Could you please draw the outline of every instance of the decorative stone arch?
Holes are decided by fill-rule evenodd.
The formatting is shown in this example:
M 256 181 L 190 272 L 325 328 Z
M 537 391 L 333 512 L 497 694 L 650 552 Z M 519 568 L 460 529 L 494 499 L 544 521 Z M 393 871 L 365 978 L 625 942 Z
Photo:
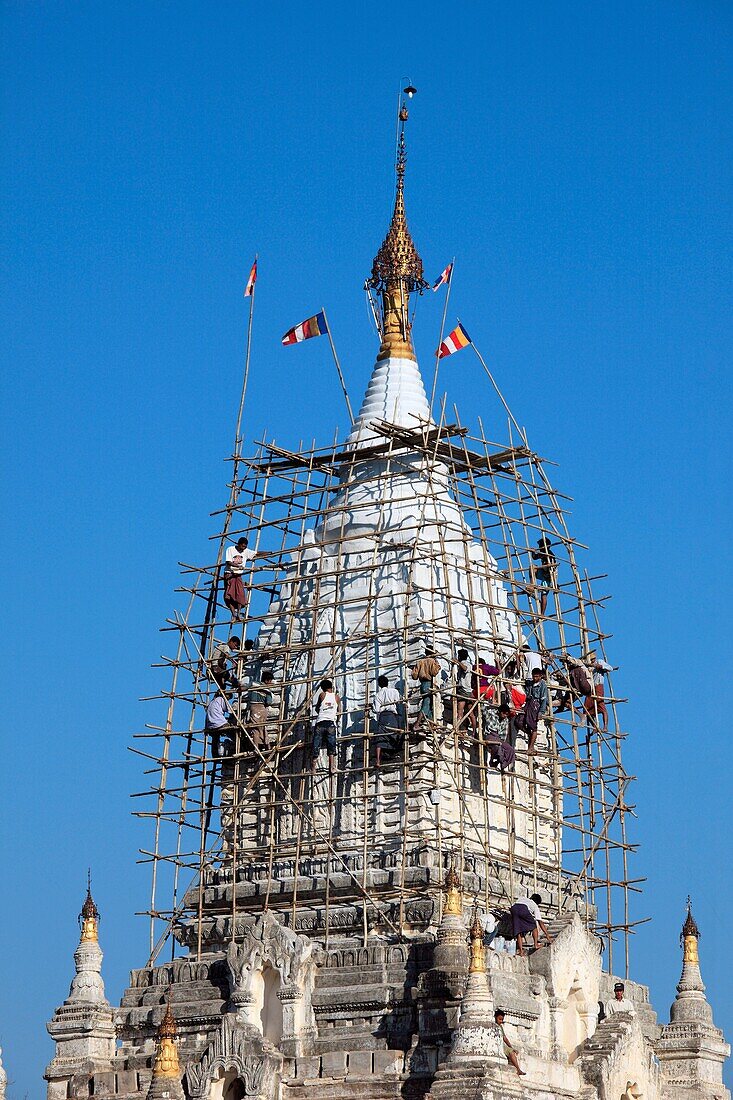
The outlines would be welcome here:
M 184 1078 L 190 1100 L 263 1100 L 277 1095 L 279 1075 L 283 1059 L 276 1050 L 249 1026 L 241 1027 L 232 1016 L 224 1016 L 220 1028 L 197 1064 L 187 1068 Z
M 597 940 L 587 931 L 576 912 L 569 924 L 562 928 L 549 948 L 530 956 L 530 971 L 545 977 L 550 1009 L 550 1031 L 552 1056 L 562 1061 L 575 1061 L 580 1044 L 593 1034 L 596 1027 L 601 968 L 601 959 Z
M 289 1056 L 303 1055 L 310 1050 L 316 1033 L 312 996 L 317 968 L 323 953 L 308 937 L 296 933 L 280 924 L 272 912 L 266 911 L 246 930 L 241 943 L 230 942 L 226 955 L 230 981 L 230 1005 L 240 1026 L 254 1030 Z
M 578 1054 L 579 1048 L 588 1036 L 591 1011 L 593 1005 L 589 1006 L 587 999 L 588 994 L 580 975 L 576 972 L 565 1000 L 565 1006 L 562 1017 L 560 1041 L 568 1057 L 569 1062 L 574 1062 Z
M 220 1076 L 215 1076 L 210 1083 L 208 1094 L 208 1100 L 243 1100 L 247 1095 L 246 1086 L 237 1069 L 232 1068 L 222 1072 Z

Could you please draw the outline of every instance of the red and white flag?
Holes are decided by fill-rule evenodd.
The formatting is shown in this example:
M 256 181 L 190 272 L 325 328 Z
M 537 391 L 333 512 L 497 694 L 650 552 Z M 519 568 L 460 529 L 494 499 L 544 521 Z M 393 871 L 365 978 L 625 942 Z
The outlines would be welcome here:
M 329 333 L 324 311 L 322 311 L 289 330 L 282 338 L 282 344 L 285 346 L 297 343 L 318 336 Z
M 433 286 L 433 292 L 437 291 L 441 285 L 450 283 L 453 267 L 453 262 L 451 262 L 443 271 Z
M 244 292 L 244 297 L 252 296 L 257 278 L 257 259 L 255 259 L 253 263 L 249 274 Z
M 445 338 L 442 342 L 437 352 L 438 358 L 441 359 L 457 352 L 472 342 L 463 325 L 460 322 Z

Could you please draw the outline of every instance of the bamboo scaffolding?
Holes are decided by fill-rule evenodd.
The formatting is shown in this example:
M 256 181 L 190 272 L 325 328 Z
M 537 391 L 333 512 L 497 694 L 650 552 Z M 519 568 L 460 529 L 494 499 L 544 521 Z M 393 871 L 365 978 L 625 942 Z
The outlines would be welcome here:
M 510 902 L 520 885 L 553 891 L 551 917 L 578 909 L 587 925 L 605 935 L 608 967 L 613 968 L 613 940 L 621 937 L 628 972 L 628 940 L 636 925 L 628 910 L 640 880 L 630 878 L 626 816 L 634 813 L 622 760 L 621 698 L 608 682 L 602 694 L 610 725 L 604 730 L 598 704 L 577 695 L 567 682 L 567 662 L 595 649 L 607 660 L 600 614 L 607 596 L 595 597 L 591 585 L 606 578 L 580 567 L 577 556 L 586 548 L 568 533 L 568 497 L 559 493 L 509 412 L 509 445 L 489 441 L 479 418 L 477 430 L 462 426 L 457 412 L 408 428 L 387 419 L 371 425 L 373 441 L 287 449 L 263 437 L 249 458 L 242 457 L 238 424 L 228 503 L 210 515 L 223 518 L 213 563 L 180 563 L 187 609 L 167 619 L 163 629 L 177 634 L 176 649 L 156 663 L 171 675 L 169 688 L 150 698 L 165 706 L 163 720 L 135 734 L 151 751 L 135 748 L 152 783 L 133 797 L 153 802 L 134 815 L 153 822 L 153 847 L 140 850 L 141 861 L 153 865 L 149 915 L 152 959 L 182 919 L 194 919 L 200 956 L 206 915 L 223 911 L 211 888 L 225 887 L 231 936 L 244 910 L 236 886 L 244 874 L 264 883 L 259 905 L 282 910 L 276 885 L 286 866 L 294 870 L 286 910 L 293 929 L 314 903 L 303 868 L 323 882 L 324 944 L 328 946 L 336 906 L 357 905 L 365 944 L 374 918 L 397 936 L 411 935 L 413 902 L 432 900 L 440 917 L 440 882 L 419 884 L 410 873 L 417 850 L 433 847 L 439 868 L 454 858 L 463 876 L 480 871 L 483 907 Z M 372 685 L 380 672 L 402 685 L 402 707 L 414 718 L 417 700 L 410 688 L 410 655 L 418 638 L 430 637 L 443 663 L 462 645 L 477 663 L 485 648 L 485 621 L 501 658 L 494 699 L 522 683 L 516 665 L 525 639 L 545 667 L 551 701 L 533 754 L 517 745 L 515 769 L 500 776 L 490 762 L 483 709 L 478 706 L 475 732 L 456 729 L 455 686 L 446 681 L 434 697 L 438 708 L 422 741 L 405 736 L 400 755 L 377 770 L 373 759 Z M 244 630 L 258 642 L 236 665 L 245 680 L 267 667 L 277 670 L 264 750 L 249 745 L 245 704 L 234 708 L 231 723 L 238 742 L 224 760 L 214 756 L 204 711 L 220 689 L 211 676 L 211 655 L 217 638 L 232 627 L 218 595 L 226 543 L 241 533 L 254 542 L 255 556 L 247 572 Z M 359 712 L 344 715 L 334 767 L 325 774 L 309 764 L 308 702 L 322 676 L 358 682 Z M 390 534 L 386 517 L 405 503 L 399 480 L 404 474 L 419 488 L 410 537 L 402 544 Z M 378 525 L 359 534 L 362 550 L 355 555 L 353 526 L 363 506 L 350 496 L 364 491 L 365 470 L 381 509 Z M 556 565 L 544 613 L 540 616 L 534 542 L 551 539 Z M 397 612 L 389 629 L 379 619 L 385 561 L 402 580 L 390 590 Z M 469 620 L 454 617 L 454 597 L 443 581 L 453 571 L 466 581 L 461 600 Z M 394 880 L 372 885 L 375 845 L 380 846 Z M 159 904 L 164 882 L 171 885 L 172 908 Z M 501 638 L 506 621 L 515 623 L 512 646 Z M 305 553 L 308 530 L 316 531 L 314 556 Z M 436 523 L 447 499 L 456 510 Z M 338 628 L 343 616 L 351 623 L 347 637 Z M 320 546 L 327 521 L 329 554 Z

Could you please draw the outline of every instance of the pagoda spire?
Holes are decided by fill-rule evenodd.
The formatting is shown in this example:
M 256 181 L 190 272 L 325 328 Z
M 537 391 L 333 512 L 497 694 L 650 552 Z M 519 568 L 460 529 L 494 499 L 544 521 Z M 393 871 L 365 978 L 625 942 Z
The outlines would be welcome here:
M 153 1068 L 153 1078 L 180 1078 L 180 1067 L 176 1042 L 177 1038 L 177 1028 L 171 1005 L 169 992 L 166 1007 L 166 1011 L 157 1031 L 156 1052 Z
M 358 415 L 347 441 L 351 444 L 370 442 L 378 437 L 371 425 L 384 420 L 413 429 L 417 424 L 432 421 L 430 407 L 417 363 L 411 335 L 410 296 L 414 293 L 421 293 L 428 285 L 424 278 L 422 261 L 409 231 L 405 210 L 404 190 L 407 156 L 405 140 L 405 124 L 408 114 L 405 98 L 401 96 L 398 117 L 395 203 L 389 230 L 373 262 L 371 274 L 365 286 L 380 297 L 379 311 L 374 313 L 380 330 L 381 342 L 376 362 Z M 404 88 L 404 96 L 410 97 L 416 93 L 412 86 Z
M 469 974 L 486 974 L 487 970 L 486 965 L 484 942 L 484 930 L 478 912 L 478 906 L 474 905 L 472 921 L 469 931 L 470 942 L 469 955 Z
M 87 883 L 87 893 L 79 918 L 81 933 L 80 943 L 98 943 L 98 925 L 100 915 L 91 893 L 91 872 L 89 869 Z
M 82 906 L 78 919 L 81 932 L 79 944 L 74 956 L 76 973 L 71 985 L 68 1002 L 80 1001 L 101 1006 L 108 1007 L 101 972 L 103 956 L 99 943 L 98 930 L 100 915 L 91 893 L 91 874 L 88 872 L 86 897 Z
M 444 913 L 461 917 L 463 911 L 461 887 L 461 880 L 455 868 L 452 858 L 451 863 L 445 877 L 444 889 L 445 897 L 445 902 Z
M 91 877 L 88 873 L 86 896 L 79 914 L 80 939 L 74 955 L 75 971 L 67 999 L 56 1010 L 47 1028 L 56 1045 L 55 1057 L 47 1068 L 45 1076 L 49 1084 L 49 1096 L 71 1095 L 70 1083 L 76 1074 L 83 1072 L 88 1079 L 97 1072 L 110 1073 L 115 1051 L 115 1030 L 113 1010 L 107 1000 L 101 971 L 103 955 L 99 942 L 98 930 L 100 914 L 91 893 Z
M 184 1095 L 181 1082 L 181 1071 L 178 1052 L 178 1031 L 175 1018 L 172 1011 L 170 993 L 169 989 L 165 1013 L 157 1029 L 155 1054 L 153 1060 L 151 1080 L 147 1095 L 147 1100 L 183 1100 Z
M 688 895 L 687 902 L 687 915 L 680 934 L 680 945 L 683 950 L 683 961 L 681 977 L 677 987 L 678 995 L 672 1008 L 672 1017 L 673 1021 L 680 1014 L 674 1010 L 689 1001 L 694 1001 L 696 1005 L 695 1017 L 712 1019 L 712 1011 L 704 996 L 705 989 L 700 970 L 698 944 L 701 934 L 692 913 L 691 900 Z M 682 1016 L 686 1015 L 683 1008 Z
M 692 912 L 691 900 L 688 896 L 686 917 L 680 935 L 680 942 L 683 952 L 682 973 L 676 988 L 677 994 L 670 1011 L 670 1023 L 663 1028 L 657 1051 L 661 1060 L 662 1079 L 695 1091 L 693 1095 L 718 1100 L 731 1095 L 722 1084 L 722 1065 L 730 1053 L 730 1048 L 719 1029 L 715 1027 L 711 1006 L 707 1000 L 700 970 L 698 945 L 701 934 Z
M 423 264 L 409 230 L 405 213 L 404 186 L 407 157 L 405 139 L 405 124 L 409 116 L 404 97 L 399 108 L 396 172 L 396 190 L 393 214 L 388 232 L 373 262 L 371 275 L 367 285 L 381 294 L 382 304 L 381 314 L 382 338 L 378 361 L 390 358 L 415 359 L 409 316 L 409 298 L 412 293 L 421 293 L 428 285 L 423 276 Z M 404 90 L 410 97 L 416 90 L 411 87 Z

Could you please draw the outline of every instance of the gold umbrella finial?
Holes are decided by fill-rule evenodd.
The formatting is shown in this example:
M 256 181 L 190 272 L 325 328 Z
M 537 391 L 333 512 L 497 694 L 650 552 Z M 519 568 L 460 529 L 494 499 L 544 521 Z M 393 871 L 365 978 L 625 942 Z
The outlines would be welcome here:
M 452 857 L 451 862 L 445 877 L 444 888 L 446 898 L 445 902 L 444 913 L 450 915 L 462 915 L 463 908 L 462 904 L 461 881 L 460 877 L 455 868 Z
M 153 1067 L 153 1078 L 171 1078 L 180 1079 L 180 1068 L 177 1043 L 177 1026 L 172 1010 L 170 989 L 168 990 L 166 1011 L 157 1031 L 156 1050 Z
M 469 973 L 486 973 L 486 965 L 484 945 L 484 930 L 478 912 L 478 906 L 475 902 L 473 910 L 473 916 L 469 932 L 470 940 Z
M 684 952 L 683 959 L 684 963 L 699 963 L 698 941 L 701 935 L 700 931 L 692 913 L 691 902 L 690 896 L 688 894 L 687 903 L 687 915 L 680 936 L 680 942 Z
M 91 871 L 89 868 L 88 873 L 87 893 L 79 918 L 79 922 L 81 930 L 81 943 L 98 942 L 98 927 L 100 916 L 99 911 L 93 899 L 91 892 Z
M 406 163 L 405 126 L 408 116 L 405 98 L 401 98 L 398 113 L 398 127 L 395 204 L 389 230 L 373 262 L 371 276 L 366 285 L 382 295 L 382 342 L 377 360 L 391 357 L 415 359 L 411 336 L 411 324 L 408 314 L 410 293 L 421 293 L 428 285 L 423 276 L 423 265 L 408 228 L 404 200 L 404 184 Z M 417 91 L 411 84 L 403 90 L 410 99 Z

